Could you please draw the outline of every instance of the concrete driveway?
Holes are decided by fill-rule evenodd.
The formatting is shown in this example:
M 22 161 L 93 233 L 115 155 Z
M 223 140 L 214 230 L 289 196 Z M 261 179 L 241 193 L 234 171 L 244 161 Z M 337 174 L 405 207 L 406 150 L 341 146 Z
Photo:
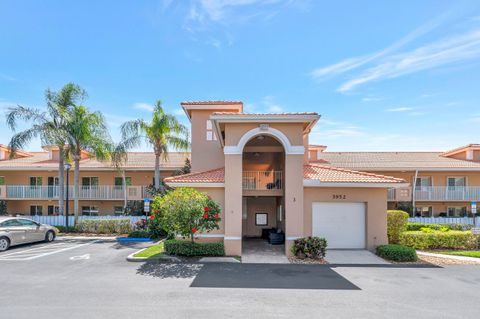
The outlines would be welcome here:
M 138 244 L 123 245 L 113 242 L 99 241 L 94 243 L 29 260 L 0 260 L 0 318 L 107 318 L 313 318 L 423 318 L 474 318 L 478 316 L 478 288 L 480 284 L 480 268 L 476 266 L 451 266 L 439 267 L 384 265 L 336 265 L 208 264 L 183 264 L 129 263 L 125 261 L 126 256 L 143 246 Z M 19 252 L 27 247 L 14 249 Z
M 329 264 L 342 265 L 342 264 L 349 265 L 380 265 L 391 264 L 378 256 L 373 253 L 367 250 L 327 250 L 325 259 Z

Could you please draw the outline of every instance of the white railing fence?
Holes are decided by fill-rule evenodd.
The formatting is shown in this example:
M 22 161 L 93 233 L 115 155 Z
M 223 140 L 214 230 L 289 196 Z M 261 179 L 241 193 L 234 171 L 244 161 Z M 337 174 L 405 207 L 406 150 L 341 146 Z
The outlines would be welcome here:
M 25 215 L 27 216 L 18 216 L 28 218 L 40 223 L 55 226 L 65 226 L 65 216 L 57 215 L 56 216 L 50 215 L 42 216 L 44 215 L 31 216 Z M 132 225 L 133 225 L 140 220 L 145 218 L 145 216 L 109 216 L 79 216 L 79 220 L 89 220 L 96 219 L 94 220 L 103 219 L 129 219 Z M 68 224 L 71 226 L 74 224 L 75 216 L 69 216 Z
M 282 171 L 243 171 L 242 185 L 244 190 L 279 190 L 283 189 L 283 176 Z
M 7 185 L 4 197 L 14 199 L 56 199 L 59 195 L 59 186 L 40 186 L 18 185 Z M 80 186 L 78 197 L 80 199 L 115 199 L 122 200 L 125 196 L 125 191 L 123 186 L 103 185 L 97 186 Z M 143 193 L 143 186 L 127 186 L 127 198 L 141 200 Z M 73 199 L 74 195 L 74 187 L 69 185 L 68 189 L 69 193 L 69 197 Z M 65 194 L 67 188 L 65 186 Z
M 476 225 L 480 225 L 480 217 L 476 217 L 476 223 L 474 223 L 474 218 L 472 217 L 411 217 L 410 219 L 409 217 L 409 222 L 427 223 L 430 224 L 461 224 Z

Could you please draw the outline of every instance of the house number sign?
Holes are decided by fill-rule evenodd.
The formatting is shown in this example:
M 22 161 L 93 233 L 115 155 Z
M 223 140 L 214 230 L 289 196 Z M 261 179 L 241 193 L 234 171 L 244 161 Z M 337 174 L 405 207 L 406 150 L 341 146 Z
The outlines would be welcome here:
M 346 195 L 344 194 L 333 194 L 332 197 L 334 199 L 346 199 Z

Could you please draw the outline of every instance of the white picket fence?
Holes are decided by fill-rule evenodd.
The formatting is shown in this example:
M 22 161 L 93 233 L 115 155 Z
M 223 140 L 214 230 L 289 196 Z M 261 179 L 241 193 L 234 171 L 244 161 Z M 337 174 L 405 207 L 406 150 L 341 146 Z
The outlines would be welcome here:
M 411 217 L 410 219 L 409 217 L 409 222 L 427 223 L 430 224 L 463 224 L 476 225 L 480 225 L 480 217 L 476 217 L 476 223 L 474 223 L 474 218 L 472 217 Z
M 55 226 L 65 226 L 66 219 L 65 216 L 20 216 L 23 217 L 28 218 L 40 223 Z M 105 219 L 129 219 L 132 225 L 133 225 L 140 220 L 145 218 L 145 216 L 79 216 L 79 220 Z M 68 225 L 73 227 L 74 221 L 74 216 L 69 216 Z

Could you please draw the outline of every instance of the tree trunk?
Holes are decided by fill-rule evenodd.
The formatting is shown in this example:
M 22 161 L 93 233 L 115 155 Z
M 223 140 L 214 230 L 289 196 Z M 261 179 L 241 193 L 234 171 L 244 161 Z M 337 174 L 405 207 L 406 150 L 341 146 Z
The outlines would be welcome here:
M 155 154 L 155 187 L 157 190 L 160 189 L 160 154 L 156 153 Z
M 74 208 L 75 224 L 77 223 L 79 215 L 79 176 L 80 170 L 79 172 L 80 167 L 78 166 L 80 166 L 79 161 L 80 163 L 80 155 L 75 155 L 74 158 L 74 166 L 75 164 L 74 171 L 74 190 L 73 194 L 74 200 Z
M 127 205 L 127 192 L 126 177 L 125 170 L 122 170 L 122 179 L 124 195 L 124 205 L 123 210 L 124 214 L 126 213 Z
M 59 213 L 60 215 L 64 215 L 64 151 L 63 147 L 59 147 L 59 159 L 58 180 L 58 201 Z

